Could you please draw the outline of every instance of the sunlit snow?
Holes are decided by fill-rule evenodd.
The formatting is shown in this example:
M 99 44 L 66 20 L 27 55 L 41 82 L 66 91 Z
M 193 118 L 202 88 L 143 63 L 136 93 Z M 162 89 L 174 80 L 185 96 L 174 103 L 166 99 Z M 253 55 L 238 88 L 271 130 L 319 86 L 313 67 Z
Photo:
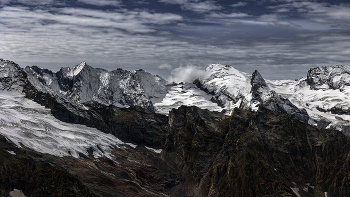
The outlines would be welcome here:
M 206 93 L 198 88 L 193 84 L 179 84 L 171 87 L 169 91 L 161 101 L 154 104 L 154 106 L 157 112 L 160 113 L 164 114 L 168 114 L 171 110 L 173 108 L 177 109 L 178 108 L 182 105 L 192 106 L 196 106 L 203 109 L 207 109 L 213 111 L 217 111 L 221 112 L 223 109 L 215 103 L 211 101 L 210 100 L 212 96 Z
M 83 125 L 66 123 L 58 120 L 50 114 L 50 110 L 30 100 L 23 97 L 23 95 L 17 92 L 0 91 L 0 134 L 4 136 L 20 147 L 27 147 L 42 153 L 46 153 L 58 156 L 72 156 L 78 158 L 80 153 L 88 156 L 87 149 L 92 148 L 94 156 L 97 157 L 105 156 L 111 158 L 111 148 L 114 146 L 119 146 L 125 144 L 111 134 L 106 134 L 96 129 L 88 127 Z

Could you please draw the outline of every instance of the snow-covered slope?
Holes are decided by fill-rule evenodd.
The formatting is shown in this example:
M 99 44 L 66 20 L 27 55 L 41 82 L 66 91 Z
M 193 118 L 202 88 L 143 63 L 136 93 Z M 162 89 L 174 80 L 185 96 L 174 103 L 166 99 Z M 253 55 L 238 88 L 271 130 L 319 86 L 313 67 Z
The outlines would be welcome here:
M 206 68 L 207 74 L 201 77 L 194 82 L 198 87 L 212 95 L 211 100 L 217 102 L 227 114 L 230 114 L 235 107 L 252 110 L 256 111 L 260 105 L 273 111 L 287 113 L 296 117 L 305 122 L 307 122 L 309 118 L 306 111 L 298 108 L 286 98 L 275 91 L 269 88 L 265 81 L 258 71 L 256 71 L 250 76 L 247 74 L 239 71 L 232 67 L 227 65 L 213 64 Z
M 294 104 L 300 108 L 306 109 L 310 117 L 309 124 L 314 125 L 320 128 L 337 129 L 349 136 L 350 134 L 350 112 L 349 108 L 350 104 L 350 74 L 350 66 L 334 65 L 329 67 L 318 67 L 309 70 L 307 76 L 298 80 L 292 81 L 293 80 L 275 81 L 267 81 L 271 88 L 288 98 Z
M 26 147 L 42 153 L 46 153 L 58 156 L 71 156 L 76 157 L 87 156 L 92 153 L 94 157 L 98 157 L 105 156 L 111 158 L 111 148 L 118 146 L 122 146 L 125 144 L 114 136 L 83 125 L 66 123 L 58 120 L 51 114 L 50 109 L 44 107 L 33 101 L 26 98 L 22 92 L 26 81 L 27 83 L 25 74 L 19 66 L 13 62 L 0 59 L 0 135 L 4 136 L 20 147 Z M 46 75 L 43 75 L 46 80 L 50 81 Z M 52 87 L 55 86 L 51 83 Z
M 154 107 L 158 113 L 167 114 L 171 111 L 172 107 L 176 109 L 183 105 L 190 106 L 196 106 L 203 109 L 207 109 L 211 111 L 216 111 L 220 112 L 224 109 L 215 102 L 211 101 L 212 95 L 209 94 L 196 87 L 194 84 L 188 83 L 184 84 L 182 83 L 180 84 L 169 85 L 170 87 L 169 91 L 164 98 L 158 101 L 155 101 Z
M 59 156 L 72 156 L 78 158 L 82 156 L 81 154 L 87 156 L 89 155 L 88 150 L 93 150 L 93 156 L 98 157 L 105 156 L 111 158 L 111 149 L 115 146 L 119 146 L 123 144 L 121 141 L 111 134 L 106 134 L 96 129 L 77 124 L 71 124 L 60 121 L 51 115 L 50 110 L 28 99 L 24 98 L 23 94 L 16 91 L 0 91 L 0 134 L 4 136 L 20 147 L 27 147 L 39 152 Z
M 200 88 L 210 94 L 213 95 L 211 100 L 215 102 L 225 110 L 227 114 L 230 114 L 232 110 L 236 107 L 240 107 L 242 103 L 247 103 L 246 99 L 250 96 L 251 84 L 250 85 L 251 77 L 247 74 L 239 71 L 232 66 L 217 64 L 212 64 L 206 68 L 207 74 L 197 79 L 194 83 Z
M 113 105 L 121 107 L 135 106 L 139 106 L 150 111 L 154 111 L 151 99 L 161 97 L 167 93 L 166 82 L 165 80 L 158 76 L 151 75 L 151 74 L 142 70 L 130 71 L 119 69 L 112 71 L 91 67 L 84 62 L 72 68 L 62 68 L 56 74 L 48 70 L 39 68 L 35 66 L 30 67 L 26 67 L 25 71 L 27 72 L 29 81 L 39 90 L 55 96 L 59 96 L 81 104 L 93 101 L 106 105 Z

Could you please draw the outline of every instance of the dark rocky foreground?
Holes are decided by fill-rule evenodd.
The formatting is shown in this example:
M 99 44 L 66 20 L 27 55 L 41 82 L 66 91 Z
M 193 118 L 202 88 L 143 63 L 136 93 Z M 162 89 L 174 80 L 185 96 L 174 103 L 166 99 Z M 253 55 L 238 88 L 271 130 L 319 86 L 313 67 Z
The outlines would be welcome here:
M 325 191 L 330 196 L 350 196 L 349 174 L 349 157 L 350 143 L 349 139 L 338 131 L 319 130 L 304 123 L 290 115 L 272 112 L 262 107 L 257 113 L 245 110 L 235 109 L 231 117 L 226 118 L 219 114 L 212 113 L 193 107 L 182 107 L 178 110 L 173 110 L 169 116 L 169 132 L 163 154 L 166 160 L 178 169 L 184 181 L 177 188 L 176 195 L 201 196 L 296 196 L 291 188 L 298 192 L 303 196 L 323 196 Z
M 15 189 L 20 190 L 27 196 L 80 196 L 93 197 L 97 196 L 77 177 L 69 173 L 68 171 L 49 161 L 38 161 L 42 156 L 31 151 L 15 147 L 12 143 L 8 142 L 4 137 L 0 136 L 0 197 L 10 197 L 10 192 Z
M 2 196 L 9 196 L 9 192 L 15 189 L 22 190 L 26 196 L 235 196 L 239 197 L 260 196 L 298 196 L 324 196 L 325 192 L 330 196 L 350 196 L 350 175 L 348 171 L 350 167 L 350 140 L 339 131 L 321 130 L 310 126 L 288 114 L 272 112 L 262 107 L 256 112 L 239 109 L 235 109 L 231 117 L 195 107 L 188 107 L 182 106 L 178 110 L 173 109 L 168 116 L 161 120 L 163 134 L 156 137 L 158 146 L 162 146 L 163 151 L 160 155 L 141 146 L 134 148 L 127 146 L 123 148 L 115 148 L 113 152 L 115 159 L 101 158 L 95 159 L 90 155 L 77 159 L 70 157 L 57 157 L 39 153 L 26 149 L 18 149 L 1 137 L 0 142 L 0 187 Z M 117 109 L 122 111 L 124 118 L 116 118 L 115 125 L 120 122 L 131 126 L 115 128 L 115 132 L 137 132 L 141 128 L 132 126 L 137 116 L 142 117 L 136 109 Z M 148 122 L 155 122 L 157 115 L 146 113 Z M 144 126 L 144 133 L 152 133 L 153 127 Z M 17 155 L 12 155 L 7 151 L 14 151 Z

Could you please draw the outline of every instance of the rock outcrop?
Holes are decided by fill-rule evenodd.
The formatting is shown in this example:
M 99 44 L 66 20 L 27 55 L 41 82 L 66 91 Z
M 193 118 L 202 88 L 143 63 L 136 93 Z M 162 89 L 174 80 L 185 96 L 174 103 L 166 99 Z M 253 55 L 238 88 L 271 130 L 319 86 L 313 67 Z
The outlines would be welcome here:
M 307 111 L 304 109 L 300 109 L 297 107 L 286 98 L 285 98 L 274 91 L 270 89 L 263 78 L 257 70 L 256 69 L 252 75 L 251 82 L 251 89 L 252 99 L 250 103 L 251 108 L 255 108 L 258 106 L 262 106 L 272 111 L 290 114 L 293 116 L 306 123 L 308 122 L 309 118 Z
M 27 76 L 26 74 L 20 66 L 14 62 L 8 60 L 4 60 L 0 58 L 0 90 L 13 91 L 21 91 L 23 86 L 27 82 L 26 80 Z

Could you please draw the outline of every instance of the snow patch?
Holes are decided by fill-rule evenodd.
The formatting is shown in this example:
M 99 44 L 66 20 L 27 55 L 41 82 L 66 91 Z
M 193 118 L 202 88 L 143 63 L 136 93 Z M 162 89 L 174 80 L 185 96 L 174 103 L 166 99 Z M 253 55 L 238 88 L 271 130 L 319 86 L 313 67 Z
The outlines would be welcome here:
M 7 152 L 13 155 L 15 155 L 17 154 L 13 151 L 8 151 L 7 149 Z
M 86 62 L 81 62 L 80 64 L 71 69 L 69 69 L 69 73 L 68 71 L 67 76 L 69 76 L 73 77 L 79 74 L 86 64 Z
M 159 154 L 160 153 L 162 152 L 162 149 L 155 149 L 145 146 L 146 148 L 147 149 L 154 152 Z
M 26 197 L 24 194 L 22 190 L 15 189 L 9 193 L 11 197 Z
M 167 115 L 171 110 L 173 108 L 177 109 L 182 105 L 192 106 L 196 106 L 203 109 L 208 109 L 208 110 L 221 112 L 223 109 L 218 104 L 211 101 L 212 95 L 206 93 L 198 88 L 194 84 L 188 83 L 190 84 L 181 84 L 173 85 L 165 96 L 160 102 L 154 103 L 154 105 L 156 112 Z
M 100 80 L 103 86 L 106 86 L 104 87 L 108 86 L 110 77 L 110 74 L 107 72 L 103 73 L 101 73 L 100 76 Z

